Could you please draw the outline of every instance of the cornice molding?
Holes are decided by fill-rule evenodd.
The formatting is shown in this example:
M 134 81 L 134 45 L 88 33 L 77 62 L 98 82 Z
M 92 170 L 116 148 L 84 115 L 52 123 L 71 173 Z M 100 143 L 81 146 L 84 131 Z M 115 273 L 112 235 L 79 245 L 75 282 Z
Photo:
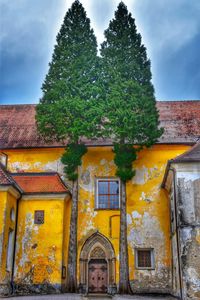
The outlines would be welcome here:
M 21 201 L 22 200 L 30 201 L 33 200 L 37 200 L 37 199 L 42 201 L 43 200 L 56 200 L 58 199 L 62 201 L 63 200 L 64 200 L 68 201 L 71 197 L 69 193 L 65 193 L 59 194 L 53 193 L 51 194 L 26 194 L 22 195 Z
M 9 193 L 14 196 L 14 197 L 18 199 L 18 197 L 19 199 L 21 195 L 18 190 L 11 185 L 0 185 L 0 191 L 8 192 Z

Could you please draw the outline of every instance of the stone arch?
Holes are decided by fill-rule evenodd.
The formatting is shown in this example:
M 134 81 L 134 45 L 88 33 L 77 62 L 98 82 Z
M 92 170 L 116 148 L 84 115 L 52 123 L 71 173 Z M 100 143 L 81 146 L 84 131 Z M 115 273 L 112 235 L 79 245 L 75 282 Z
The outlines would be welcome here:
M 85 241 L 85 242 L 82 247 L 80 254 L 80 275 L 79 282 L 80 292 L 85 293 L 89 292 L 88 291 L 88 265 L 91 259 L 95 259 L 102 258 L 106 260 L 108 269 L 108 282 L 107 289 L 108 293 L 112 294 L 116 293 L 116 259 L 114 249 L 111 243 L 108 238 L 105 237 L 105 236 L 98 232 L 97 232 L 93 234 Z

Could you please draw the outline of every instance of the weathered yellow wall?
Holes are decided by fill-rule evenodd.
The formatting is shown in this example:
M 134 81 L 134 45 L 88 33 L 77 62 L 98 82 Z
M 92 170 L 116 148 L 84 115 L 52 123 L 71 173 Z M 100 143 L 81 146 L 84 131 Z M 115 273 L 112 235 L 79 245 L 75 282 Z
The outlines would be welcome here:
M 67 201 L 65 201 L 64 206 L 64 212 L 63 229 L 63 266 L 67 267 L 66 268 L 66 272 L 67 274 L 67 270 L 68 254 L 69 236 L 70 229 L 70 225 L 71 209 L 71 200 Z M 62 282 L 63 288 L 66 287 L 66 278 L 62 278 Z
M 167 195 L 164 190 L 160 189 L 167 161 L 186 151 L 190 147 L 177 145 L 171 146 L 158 146 L 158 145 L 140 153 L 137 161 L 134 165 L 136 169 L 136 176 L 127 185 L 127 200 L 128 198 L 127 212 L 129 255 L 130 279 L 136 279 L 141 273 L 147 276 L 154 276 L 156 281 L 156 273 L 160 270 L 168 268 L 162 272 L 167 279 L 171 259 L 170 250 L 170 242 L 169 205 Z M 118 282 L 119 276 L 119 224 L 120 226 L 119 210 L 95 210 L 95 177 L 106 177 L 115 176 L 115 166 L 113 160 L 113 154 L 111 148 L 107 147 L 90 148 L 88 152 L 83 159 L 83 163 L 80 169 L 79 183 L 80 187 L 79 196 L 79 224 L 78 237 L 79 255 L 84 242 L 90 235 L 98 230 L 108 238 L 109 238 L 114 247 L 117 260 L 116 265 L 116 277 Z M 156 271 L 146 271 L 136 271 L 134 265 L 134 247 L 147 248 L 151 247 L 155 249 Z M 114 229 L 110 227 L 110 219 L 113 215 L 112 222 Z
M 119 232 L 119 217 L 115 217 L 118 219 L 115 223 L 116 229 L 115 227 L 116 237 L 111 239 L 110 232 L 110 225 L 109 227 L 110 218 L 115 215 L 120 216 L 120 210 L 95 210 L 95 177 L 106 177 L 115 176 L 115 170 L 116 170 L 113 159 L 113 154 L 110 147 L 102 147 L 100 148 L 90 148 L 86 154 L 83 159 L 83 163 L 79 171 L 79 184 L 80 188 L 79 193 L 79 203 L 78 232 L 78 251 L 79 255 L 84 242 L 89 236 L 98 230 L 102 234 L 108 238 L 111 242 L 114 248 L 116 256 L 118 257 L 119 251 L 119 238 L 116 236 Z M 116 268 L 117 272 L 116 277 L 118 281 L 118 258 L 116 264 Z M 79 275 L 79 263 L 78 265 L 78 277 Z
M 63 232 L 64 200 L 55 198 L 48 200 L 44 198 L 21 200 L 19 201 L 18 218 L 17 241 L 15 269 L 14 280 L 16 284 L 51 284 L 56 287 L 61 284 L 62 251 L 63 239 Z M 44 224 L 34 224 L 34 210 L 44 210 Z
M 169 276 L 168 271 L 171 259 L 170 251 L 169 218 L 169 205 L 167 195 L 160 187 L 163 177 L 167 161 L 181 154 L 190 148 L 189 146 L 179 145 L 157 145 L 149 149 L 141 152 L 135 165 L 136 171 L 136 175 L 131 182 L 127 183 L 127 196 L 128 200 L 127 213 L 129 252 L 130 278 L 138 281 L 142 276 L 153 277 L 157 282 L 156 272 L 161 269 L 163 276 Z M 111 147 L 98 147 L 94 148 L 89 148 L 87 153 L 84 157 L 82 166 L 80 168 L 79 185 L 79 207 L 78 230 L 78 253 L 80 256 L 80 251 L 83 244 L 90 235 L 98 230 L 104 235 L 109 238 L 114 248 L 117 260 L 116 264 L 117 276 L 117 282 L 119 277 L 118 269 L 119 263 L 119 210 L 95 210 L 95 177 L 105 177 L 115 176 L 115 166 L 113 160 L 113 155 Z M 8 156 L 8 165 L 11 171 L 56 171 L 63 172 L 62 164 L 60 163 L 60 159 L 63 149 L 36 149 L 30 150 L 16 150 L 4 151 Z M 44 226 L 36 230 L 27 216 L 27 224 L 23 221 L 18 229 L 21 237 L 18 243 L 23 242 L 24 236 L 31 234 L 31 244 L 37 243 L 40 239 L 48 236 L 46 246 L 42 246 L 30 250 L 28 261 L 35 261 L 35 252 L 40 257 L 43 264 L 47 264 L 48 250 L 53 244 L 49 234 L 58 236 L 61 242 L 61 224 L 54 225 L 49 228 Z M 141 271 L 135 270 L 134 263 L 134 247 L 152 247 L 155 249 L 156 271 Z M 56 262 L 54 266 L 55 271 L 51 274 L 45 274 L 54 282 L 58 282 L 60 276 L 58 271 L 61 259 L 61 252 L 56 251 Z M 37 206 L 35 202 L 24 202 L 21 206 L 21 213 L 24 217 L 28 210 L 31 215 Z M 18 270 L 18 277 L 22 278 L 30 268 L 27 263 L 24 268 L 20 265 L 22 257 L 19 254 L 17 262 Z M 63 260 L 66 261 L 66 258 L 68 238 L 66 232 L 64 232 L 65 239 L 63 243 L 65 254 Z M 48 203 L 45 209 L 47 214 L 51 220 L 50 209 L 51 203 Z M 112 216 L 112 231 L 110 227 L 110 219 Z M 18 253 L 22 252 L 22 246 L 19 247 Z M 64 208 L 58 207 L 57 213 Z M 60 222 L 62 216 L 59 216 L 58 223 Z M 56 249 L 59 249 L 58 244 Z
M 6 272 L 5 267 L 5 249 L 4 245 L 7 241 L 7 240 L 4 234 L 5 230 L 6 222 L 5 218 L 6 216 L 6 208 L 7 196 L 7 192 L 0 191 L 0 280 L 1 284 L 4 280 L 6 275 L 5 272 Z
M 47 172 L 52 171 L 56 171 L 61 172 L 62 170 L 62 165 L 60 161 L 60 158 L 64 150 L 60 148 L 56 148 L 52 149 L 48 148 L 50 149 L 30 149 L 12 150 L 8 150 L 3 152 L 8 155 L 8 168 L 13 172 L 21 172 L 19 171 L 28 172 L 34 172 L 45 171 Z
M 8 244 L 9 230 L 13 230 L 13 243 L 14 241 L 15 222 L 16 208 L 16 197 L 9 193 L 11 192 L 4 191 L 0 191 L 0 283 L 4 283 L 6 284 L 11 278 L 11 273 L 10 269 L 9 272 L 6 267 L 7 257 Z M 11 216 L 11 212 L 12 208 L 14 211 L 14 218 L 12 221 Z
M 127 186 L 127 193 L 128 203 L 127 214 L 128 231 L 130 278 L 134 280 L 134 286 L 135 290 L 150 288 L 154 288 L 158 285 L 160 290 L 165 289 L 170 290 L 169 282 L 171 271 L 171 253 L 170 230 L 170 210 L 168 197 L 166 191 L 161 188 L 161 185 L 167 161 L 185 151 L 188 147 L 180 146 L 155 146 L 150 149 L 142 151 L 139 155 L 137 162 L 135 163 L 136 175 Z M 154 248 L 155 266 L 155 270 L 137 270 L 135 267 L 135 248 Z

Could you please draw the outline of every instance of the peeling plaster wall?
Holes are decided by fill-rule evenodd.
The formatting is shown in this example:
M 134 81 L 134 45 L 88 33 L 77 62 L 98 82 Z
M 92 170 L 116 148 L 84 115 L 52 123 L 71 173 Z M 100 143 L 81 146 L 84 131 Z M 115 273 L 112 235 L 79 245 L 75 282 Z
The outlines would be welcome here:
M 10 280 L 11 282 L 12 263 L 14 243 L 15 222 L 16 206 L 16 199 L 13 195 L 8 192 L 9 191 L 5 192 L 0 191 L 0 295 L 7 295 L 11 293 L 11 285 Z M 9 258 L 8 256 L 9 261 L 10 269 L 7 268 L 7 256 L 8 249 L 9 231 L 12 230 L 13 232 L 13 239 L 9 241 L 11 242 L 10 248 L 11 252 Z M 14 212 L 12 218 L 11 217 L 11 212 L 12 208 Z
M 19 215 L 17 233 L 15 267 L 14 274 L 15 292 L 19 294 L 30 293 L 51 293 L 60 292 L 61 286 L 61 273 L 63 257 L 62 251 L 63 243 L 63 232 L 64 200 L 55 198 L 50 200 L 40 199 L 36 199 L 20 200 L 19 205 Z M 34 224 L 34 210 L 44 210 L 44 224 Z
M 188 177 L 186 173 L 184 178 L 183 173 L 179 174 L 177 171 L 178 189 L 178 222 L 179 226 L 180 246 L 180 253 L 182 276 L 183 293 L 184 299 L 190 299 L 195 300 L 200 299 L 200 207 L 200 173 L 194 177 L 190 176 L 190 173 Z M 195 170 L 197 166 L 195 163 Z M 190 169 L 192 166 L 190 163 Z
M 170 273 L 171 267 L 169 201 L 166 192 L 160 188 L 166 165 L 168 160 L 181 154 L 190 148 L 189 146 L 173 145 L 156 145 L 150 149 L 142 151 L 139 155 L 138 159 L 135 163 L 136 175 L 127 185 L 127 214 L 130 276 L 132 288 L 137 292 L 168 292 L 171 286 L 171 277 Z M 89 148 L 87 153 L 83 158 L 83 163 L 79 170 L 79 202 L 78 225 L 78 257 L 84 243 L 89 236 L 97 230 L 108 238 L 111 242 L 114 248 L 116 257 L 116 281 L 119 282 L 119 231 L 120 225 L 119 210 L 95 210 L 95 178 L 115 176 L 115 165 L 113 160 L 114 156 L 111 147 L 96 147 L 94 148 Z M 38 206 L 33 202 L 23 202 L 21 210 L 21 219 L 18 228 L 18 238 L 17 255 L 15 277 L 16 282 L 26 282 L 26 277 L 31 286 L 37 282 L 31 265 L 35 266 L 37 261 L 41 260 L 42 264 L 46 266 L 48 261 L 48 253 L 47 249 L 59 241 L 60 248 L 56 248 L 57 255 L 53 273 L 49 274 L 46 268 L 44 272 L 36 269 L 36 274 L 42 274 L 43 278 L 47 278 L 54 285 L 58 283 L 65 283 L 58 275 L 58 270 L 62 263 L 67 263 L 67 241 L 66 232 L 64 232 L 66 242 L 60 243 L 60 236 L 63 231 L 62 227 L 56 223 L 49 223 L 49 228 L 45 227 L 44 232 L 40 227 L 36 230 L 32 223 L 33 212 Z M 60 161 L 63 149 L 56 148 L 54 149 L 34 149 L 14 150 L 4 151 L 8 156 L 8 166 L 11 171 L 26 171 L 30 172 L 49 171 L 59 171 L 63 176 L 63 167 Z M 135 248 L 139 247 L 150 247 L 154 248 L 155 256 L 155 270 L 137 270 L 135 267 Z M 27 253 L 26 247 L 24 247 L 24 255 L 22 255 L 22 246 L 27 244 L 31 246 Z M 33 245 L 43 242 L 45 237 L 45 246 L 36 247 Z M 62 246 L 65 254 L 62 258 L 61 253 Z M 48 212 L 50 208 L 50 201 L 46 208 Z M 56 214 L 64 208 L 59 207 Z M 78 261 L 78 279 L 79 277 L 79 259 Z M 60 216 L 54 220 L 62 220 Z M 23 262 L 22 267 L 20 264 L 23 257 Z M 50 211 L 47 215 L 51 216 Z M 32 215 L 26 215 L 30 212 Z
M 7 287 L 8 278 L 7 277 L 5 265 L 6 263 L 6 251 L 5 244 L 9 243 L 8 242 L 8 238 L 5 233 L 6 229 L 6 208 L 7 196 L 7 192 L 0 191 L 0 295 L 4 295 L 9 294 L 9 287 Z
M 127 212 L 129 255 L 129 265 L 131 285 L 134 292 L 147 292 L 163 293 L 170 292 L 172 284 L 171 279 L 171 255 L 169 202 L 167 192 L 160 188 L 167 160 L 177 155 L 175 154 L 181 152 L 181 147 L 167 146 L 167 150 L 165 146 L 157 146 L 141 152 L 135 164 L 136 170 L 136 175 L 131 182 L 127 184 L 127 193 L 128 203 Z M 155 265 L 153 270 L 140 270 L 136 268 L 135 261 L 135 251 L 140 248 L 153 248 L 154 250 Z
M 131 271 L 133 275 L 132 288 L 135 292 L 140 292 L 141 290 L 144 292 L 169 292 L 171 287 L 170 265 L 170 261 L 168 261 L 170 254 L 169 249 L 166 248 L 166 244 L 168 246 L 169 241 L 167 236 L 165 236 L 165 232 L 161 229 L 160 225 L 160 221 L 158 216 L 153 216 L 146 212 L 141 216 L 137 211 L 132 211 L 132 219 L 130 223 L 131 218 L 128 214 L 129 220 L 129 226 L 128 241 L 132 252 L 131 254 L 135 257 L 135 249 L 142 248 L 154 248 L 155 265 L 153 270 L 137 270 L 134 265 Z
M 4 249 L 3 244 L 5 239 L 4 237 L 4 233 L 6 222 L 5 217 L 6 219 L 6 208 L 7 192 L 3 191 L 0 191 L 0 263 L 0 269 L 1 281 L 2 279 L 2 261 L 3 247 Z
M 183 278 L 183 289 L 184 299 L 189 299 L 196 300 L 200 299 L 200 228 L 193 228 L 189 227 L 191 228 L 183 228 L 180 232 L 181 254 L 181 258 Z
M 89 148 L 87 153 L 83 158 L 83 163 L 79 170 L 79 203 L 78 226 L 78 254 L 80 257 L 80 252 L 83 245 L 87 238 L 95 232 L 98 231 L 109 239 L 113 245 L 116 256 L 118 259 L 119 240 L 118 235 L 112 235 L 110 224 L 110 218 L 115 215 L 116 215 L 114 232 L 119 233 L 119 214 L 120 214 L 119 210 L 95 210 L 95 202 L 96 178 L 101 177 L 115 177 L 115 165 L 114 165 L 112 149 L 109 147 L 100 147 L 98 148 Z M 117 282 L 119 279 L 119 261 L 117 258 L 116 265 L 116 274 Z M 79 277 L 79 261 L 78 259 L 78 279 Z
M 150 149 L 142 151 L 139 155 L 138 159 L 135 163 L 136 175 L 127 185 L 127 214 L 130 276 L 132 288 L 135 292 L 154 292 L 163 293 L 171 291 L 171 255 L 170 232 L 169 200 L 166 192 L 160 187 L 164 173 L 166 164 L 168 160 L 186 151 L 188 146 L 155 146 Z M 116 278 L 118 284 L 119 276 L 119 234 L 120 218 L 116 219 L 114 231 L 116 232 L 115 238 L 111 238 L 110 233 L 114 230 L 109 228 L 110 221 L 108 220 L 114 215 L 119 215 L 120 211 L 102 210 L 95 210 L 95 178 L 115 176 L 115 166 L 113 160 L 114 157 L 111 148 L 107 147 L 100 148 L 89 148 L 88 153 L 84 156 L 82 165 L 79 171 L 79 222 L 78 237 L 79 255 L 82 246 L 86 239 L 94 232 L 98 230 L 110 240 L 114 247 L 117 260 L 116 263 Z M 154 248 L 155 258 L 155 270 L 136 270 L 135 265 L 135 248 L 150 248 Z
M 4 152 L 8 155 L 8 167 L 11 172 L 49 172 L 54 171 L 59 172 L 62 176 L 63 174 L 63 166 L 60 160 L 61 157 L 64 151 L 64 149 L 58 148 L 54 149 L 32 149 L 12 150 L 8 150 Z
M 174 188 L 174 183 L 173 181 L 171 188 L 170 193 L 169 193 L 171 213 L 170 212 L 171 234 L 171 239 L 172 259 L 172 292 L 174 296 L 181 297 L 181 293 L 180 270 L 179 262 L 178 249 L 178 245 L 177 241 L 179 237 L 177 232 L 176 217 L 175 197 Z
M 62 266 L 66 268 L 67 271 L 68 253 L 69 238 L 70 226 L 71 208 L 71 200 L 64 202 L 63 222 L 63 242 L 62 249 L 63 255 Z M 66 291 L 66 277 L 64 276 L 62 276 L 62 291 Z M 67 277 L 67 274 L 66 275 Z

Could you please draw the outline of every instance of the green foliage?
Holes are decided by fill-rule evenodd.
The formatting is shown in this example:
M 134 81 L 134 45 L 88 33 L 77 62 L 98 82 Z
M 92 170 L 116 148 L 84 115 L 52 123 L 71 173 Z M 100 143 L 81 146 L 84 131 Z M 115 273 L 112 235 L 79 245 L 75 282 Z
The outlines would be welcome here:
M 134 19 L 128 11 L 126 6 L 121 1 L 115 14 L 115 18 L 111 21 L 108 28 L 105 32 L 105 40 L 101 46 L 101 50 L 103 71 L 103 75 L 102 82 L 107 94 L 103 100 L 104 104 L 104 114 L 105 118 L 104 127 L 106 134 L 113 139 L 115 143 L 119 144 L 121 150 L 116 153 L 117 158 L 116 163 L 118 167 L 117 174 L 123 181 L 130 180 L 134 175 L 134 171 L 131 171 L 132 163 L 136 158 L 133 154 L 131 162 L 127 166 L 123 158 L 122 150 L 127 152 L 126 145 L 138 145 L 138 151 L 144 147 L 149 147 L 155 143 L 162 133 L 162 129 L 159 129 L 159 117 L 156 105 L 153 86 L 151 82 L 150 60 L 147 58 L 146 49 L 141 41 L 141 36 L 137 31 Z M 120 158 L 121 162 L 119 167 Z
M 49 65 L 50 67 L 44 83 L 42 87 L 43 94 L 42 103 L 51 103 L 57 101 L 65 96 L 71 97 L 78 96 L 87 100 L 91 97 L 91 85 L 96 78 L 96 67 L 98 63 L 97 54 L 97 42 L 93 30 L 90 26 L 90 19 L 86 17 L 86 13 L 81 3 L 77 0 L 72 5 L 72 6 L 67 12 L 60 30 L 57 36 L 56 42 L 57 41 L 52 58 L 52 61 Z M 60 82 L 62 82 L 63 87 L 59 87 L 58 93 L 54 94 L 55 84 Z
M 82 163 L 81 158 L 82 160 L 82 156 L 87 152 L 87 147 L 83 144 L 68 144 L 64 153 L 61 159 L 62 163 L 65 165 L 64 170 L 66 175 L 69 179 L 70 180 L 74 181 L 75 180 L 78 178 L 78 165 L 79 167 Z
M 90 26 L 90 21 L 81 3 L 76 0 L 66 14 L 65 18 L 57 37 L 57 41 L 47 75 L 42 87 L 43 95 L 37 107 L 37 111 L 36 118 L 39 131 L 46 139 L 68 140 L 77 143 L 80 137 L 86 137 L 90 138 L 97 137 L 100 120 L 100 107 L 98 104 L 101 91 L 99 80 L 98 69 L 100 64 L 100 60 L 97 56 L 97 45 L 96 38 L 93 31 Z
M 135 172 L 132 168 L 132 165 L 134 161 L 135 161 L 137 157 L 136 152 L 137 154 L 137 150 L 131 145 L 129 144 L 125 144 L 119 145 L 121 144 L 115 144 L 114 147 L 113 151 L 115 154 L 114 161 L 117 167 L 116 175 L 120 177 L 122 181 L 126 182 L 127 181 L 131 179 L 135 174 Z
M 37 108 L 36 118 L 39 131 L 46 139 L 63 140 L 73 145 L 78 144 L 84 136 L 91 139 L 107 136 L 112 139 L 114 143 L 120 145 L 115 158 L 118 169 L 117 174 L 123 181 L 131 179 L 134 174 L 132 170 L 132 164 L 136 157 L 133 152 L 129 162 L 123 156 L 122 151 L 125 150 L 125 157 L 130 155 L 129 146 L 138 144 L 138 149 L 152 146 L 163 133 L 159 127 L 158 114 L 151 77 L 150 62 L 147 57 L 146 50 L 141 41 L 141 35 L 137 33 L 135 22 L 125 5 L 121 2 L 115 14 L 115 18 L 111 21 L 108 28 L 105 32 L 105 41 L 101 46 L 101 57 L 97 57 L 97 42 L 93 31 L 90 26 L 90 22 L 81 3 L 76 0 L 66 14 L 63 24 L 57 36 L 57 43 L 54 49 L 52 60 L 49 66 L 49 71 L 42 87 L 43 95 Z M 75 166 L 67 161 L 67 173 L 70 178 L 75 178 Z
M 73 180 L 77 179 L 77 168 L 81 163 L 81 157 L 86 153 L 86 147 L 79 143 L 82 137 L 93 138 L 99 137 L 99 126 L 101 116 L 99 102 L 99 97 L 101 90 L 99 83 L 98 72 L 100 61 L 97 55 L 97 45 L 96 38 L 93 31 L 90 26 L 90 21 L 81 3 L 76 0 L 66 14 L 65 19 L 57 36 L 57 40 L 47 76 L 42 86 L 43 95 L 37 107 L 37 112 L 36 117 L 38 129 L 41 135 L 48 140 L 62 140 L 66 143 L 70 143 L 67 147 L 65 153 L 62 158 L 62 161 L 65 165 L 65 171 L 69 179 Z
M 108 71 L 115 77 L 111 79 L 113 83 L 116 76 L 123 80 L 133 80 L 142 84 L 146 83 L 149 85 L 151 78 L 150 61 L 147 57 L 146 50 L 145 46 L 141 43 L 141 35 L 137 31 L 135 21 L 132 17 L 128 12 L 127 8 L 123 2 L 121 2 L 118 7 L 117 11 L 115 13 L 115 17 L 112 21 L 111 19 L 108 29 L 104 32 L 106 40 L 102 43 L 101 48 L 101 54 L 104 60 L 104 64 L 107 64 Z M 154 87 L 151 84 L 152 92 Z
M 52 139 L 69 141 L 75 143 L 77 143 L 81 137 L 87 137 L 89 138 L 98 137 L 99 131 L 98 132 L 99 116 L 98 109 L 100 110 L 96 104 L 96 100 L 92 99 L 89 101 L 84 101 L 78 97 L 68 98 L 70 97 L 66 97 L 53 104 L 38 105 L 37 110 L 39 120 L 38 121 L 38 125 L 41 129 L 43 133 L 44 137 Z
M 125 81 L 117 82 L 110 86 L 110 91 L 107 96 L 106 105 L 105 104 L 106 109 L 105 114 L 107 117 L 108 122 L 105 123 L 104 126 L 108 135 L 113 137 L 116 143 L 121 143 L 136 144 L 142 146 L 142 147 L 147 146 L 148 147 L 155 143 L 160 136 L 163 130 L 157 128 L 159 124 L 158 116 L 154 101 L 152 101 L 151 95 L 148 91 L 148 88 L 144 86 L 140 86 L 137 82 L 130 80 Z

